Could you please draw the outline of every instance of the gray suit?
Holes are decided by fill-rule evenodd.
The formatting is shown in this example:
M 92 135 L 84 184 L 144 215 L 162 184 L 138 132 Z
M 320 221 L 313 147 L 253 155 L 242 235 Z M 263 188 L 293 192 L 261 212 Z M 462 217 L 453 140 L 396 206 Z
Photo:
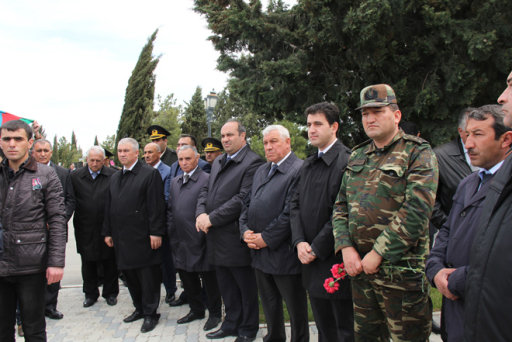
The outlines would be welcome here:
M 260 234 L 268 247 L 257 250 L 251 249 L 252 265 L 255 269 L 257 283 L 267 323 L 268 332 L 264 339 L 266 341 L 286 341 L 282 302 L 284 298 L 292 322 L 291 337 L 291 342 L 309 341 L 309 334 L 306 292 L 302 284 L 300 263 L 291 242 L 290 213 L 289 203 L 294 191 L 303 162 L 292 152 L 277 168 L 274 174 L 270 172 L 272 163 L 269 162 L 259 167 L 254 176 L 250 199 L 244 207 L 240 220 L 240 229 L 241 237 L 248 229 Z

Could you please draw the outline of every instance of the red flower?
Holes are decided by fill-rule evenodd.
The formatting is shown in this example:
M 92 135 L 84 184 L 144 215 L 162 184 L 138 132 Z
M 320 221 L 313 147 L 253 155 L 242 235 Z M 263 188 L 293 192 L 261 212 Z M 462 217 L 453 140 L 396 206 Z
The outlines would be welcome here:
M 330 278 L 325 279 L 324 283 L 324 287 L 325 289 L 328 293 L 332 293 L 336 292 L 339 288 L 340 285 L 339 284 L 334 278 L 330 277 Z
M 331 272 L 334 278 L 337 279 L 344 279 L 346 276 L 346 272 L 344 268 L 344 264 L 342 263 L 340 264 L 334 264 L 331 269 Z

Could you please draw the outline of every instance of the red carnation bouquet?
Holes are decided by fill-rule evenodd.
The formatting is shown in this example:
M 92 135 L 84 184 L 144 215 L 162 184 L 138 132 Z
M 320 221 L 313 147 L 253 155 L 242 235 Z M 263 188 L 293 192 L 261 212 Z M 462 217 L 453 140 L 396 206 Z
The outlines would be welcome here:
M 346 271 L 344 267 L 344 263 L 340 263 L 342 264 L 334 264 L 331 269 L 331 273 L 333 277 L 326 278 L 323 285 L 325 289 L 328 293 L 333 293 L 337 291 L 339 289 L 340 285 L 338 282 L 339 280 L 344 279 L 347 275 Z

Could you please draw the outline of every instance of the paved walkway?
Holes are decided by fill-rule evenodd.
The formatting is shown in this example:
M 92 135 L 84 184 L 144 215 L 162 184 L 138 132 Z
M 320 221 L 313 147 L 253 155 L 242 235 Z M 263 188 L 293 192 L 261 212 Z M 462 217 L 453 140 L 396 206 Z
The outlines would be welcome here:
M 117 306 L 108 306 L 104 299 L 100 298 L 92 307 L 83 308 L 82 303 L 84 298 L 81 286 L 80 259 L 77 253 L 73 234 L 74 230 L 70 222 L 70 233 L 67 251 L 65 275 L 62 283 L 63 287 L 59 294 L 58 308 L 64 315 L 63 320 L 53 320 L 47 319 L 47 325 L 48 341 L 52 342 L 113 341 L 136 342 L 151 341 L 174 341 L 178 342 L 213 341 L 205 338 L 205 333 L 202 328 L 207 318 L 182 325 L 176 323 L 177 319 L 187 314 L 189 310 L 188 305 L 177 307 L 171 307 L 163 302 L 163 296 L 159 310 L 161 317 L 158 325 L 153 331 L 144 334 L 140 332 L 142 320 L 127 324 L 122 322 L 123 318 L 133 312 L 133 308 L 127 288 L 121 285 Z M 318 332 L 313 322 L 310 326 L 311 342 L 318 341 Z M 266 332 L 265 325 L 261 325 L 256 339 L 260 341 Z M 429 341 L 434 342 L 442 341 L 438 335 L 432 335 Z M 234 337 L 218 340 L 219 341 L 234 341 Z M 291 334 L 288 326 L 287 331 L 288 340 Z M 165 293 L 162 287 L 162 294 Z M 437 314 L 435 319 L 439 319 Z

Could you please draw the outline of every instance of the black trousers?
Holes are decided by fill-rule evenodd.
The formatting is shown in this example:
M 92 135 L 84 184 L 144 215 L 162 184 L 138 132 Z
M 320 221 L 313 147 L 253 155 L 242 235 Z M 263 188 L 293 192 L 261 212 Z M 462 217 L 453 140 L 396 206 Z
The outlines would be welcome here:
M 291 275 L 274 275 L 265 273 L 255 268 L 256 279 L 261 301 L 267 324 L 267 334 L 262 340 L 266 342 L 286 342 L 286 337 L 283 313 L 283 300 L 284 298 L 290 318 L 291 326 L 291 342 L 304 342 L 309 341 L 309 326 L 308 321 L 307 298 L 306 292 L 302 285 L 301 274 Z
M 127 270 L 123 270 L 134 307 L 145 316 L 156 316 L 160 300 L 160 296 L 161 280 L 162 278 L 160 264 L 140 268 Z
M 44 314 L 45 306 L 46 273 L 38 273 L 36 274 L 18 276 L 0 277 L 0 341 L 5 342 L 11 342 L 15 341 L 16 308 L 18 302 L 26 341 L 46 341 L 46 323 Z
M 221 295 L 224 302 L 226 315 L 221 327 L 224 331 L 237 334 L 239 336 L 255 337 L 259 327 L 259 310 L 257 289 L 255 277 L 253 269 L 249 266 L 239 267 L 232 267 L 216 266 L 216 274 Z
M 60 281 L 46 286 L 45 300 L 46 304 L 46 309 L 49 310 L 55 310 L 57 306 L 58 294 L 59 294 L 60 286 Z
M 110 296 L 117 296 L 119 292 L 118 272 L 115 257 L 105 259 L 96 261 L 86 260 L 82 255 L 82 265 L 81 270 L 83 281 L 83 292 L 85 293 L 85 297 L 95 299 L 99 298 L 98 281 L 99 283 L 98 266 L 101 265 L 103 270 L 103 282 L 102 297 L 106 298 Z
M 173 294 L 177 291 L 176 280 L 176 270 L 173 263 L 173 259 L 170 246 L 169 240 L 167 235 L 165 235 L 162 240 L 162 244 L 161 246 L 163 261 L 161 265 L 162 271 L 163 281 L 164 287 L 166 291 L 166 294 Z
M 178 269 L 178 270 L 183 287 L 187 294 L 187 297 L 191 312 L 200 315 L 204 314 L 205 308 L 208 308 L 210 317 L 221 317 L 221 308 L 222 302 L 220 293 L 217 282 L 215 271 L 205 272 L 187 272 L 187 271 Z M 202 291 L 203 287 L 206 293 L 206 306 L 203 298 Z M 201 284 L 201 279 L 202 281 L 202 287 Z
M 351 299 L 327 299 L 309 296 L 309 297 L 316 325 L 318 330 L 318 342 L 327 342 L 336 341 L 343 342 L 354 341 L 354 329 L 353 304 Z

